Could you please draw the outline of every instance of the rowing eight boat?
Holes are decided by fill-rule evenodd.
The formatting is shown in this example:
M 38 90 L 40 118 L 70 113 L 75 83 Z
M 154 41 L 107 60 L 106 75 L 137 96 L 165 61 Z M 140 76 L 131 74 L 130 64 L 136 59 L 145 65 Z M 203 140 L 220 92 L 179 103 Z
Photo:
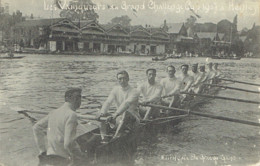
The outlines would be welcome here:
M 130 131 L 128 130 L 124 132 L 118 137 L 113 139 L 106 144 L 101 144 L 100 132 L 97 124 L 92 124 L 87 123 L 86 126 L 89 130 L 79 134 L 76 140 L 80 146 L 82 151 L 87 151 L 89 156 L 93 160 L 97 163 L 114 163 L 119 162 L 130 163 L 134 161 L 133 157 L 138 145 L 142 139 L 147 134 L 155 133 L 166 126 L 173 126 L 178 124 L 183 118 L 187 116 L 187 114 L 179 113 L 178 111 L 174 111 L 174 115 L 166 116 L 162 112 L 160 117 L 150 121 L 145 121 L 141 122 L 139 126 L 137 127 L 135 131 Z M 195 110 L 203 104 L 209 102 L 210 98 L 196 97 L 192 100 L 184 101 L 180 108 L 186 109 L 190 109 Z M 215 87 L 210 89 L 206 94 L 216 95 L 221 88 Z M 110 135 L 113 136 L 113 133 Z

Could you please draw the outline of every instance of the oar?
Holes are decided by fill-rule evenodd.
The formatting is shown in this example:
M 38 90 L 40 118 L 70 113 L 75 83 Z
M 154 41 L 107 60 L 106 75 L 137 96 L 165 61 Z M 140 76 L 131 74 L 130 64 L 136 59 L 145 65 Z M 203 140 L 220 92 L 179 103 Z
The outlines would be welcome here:
M 260 93 L 260 91 L 256 91 L 244 89 L 238 88 L 227 86 L 220 85 L 216 84 L 206 84 L 206 83 L 203 85 L 207 85 L 211 86 L 224 88 L 229 89 L 241 91 L 252 93 Z
M 27 117 L 31 119 L 29 120 L 35 121 L 33 122 L 37 121 L 36 119 L 28 115 L 28 113 L 33 113 L 45 115 L 48 115 L 48 112 L 41 111 L 25 110 L 18 110 L 20 111 L 16 111 L 20 114 L 22 114 Z M 95 115 L 90 115 L 92 114 L 87 115 L 79 114 L 77 112 L 77 117 L 80 119 L 96 120 L 101 121 L 105 121 L 109 118 L 107 117 L 100 117 L 98 120 Z
M 183 94 L 191 95 L 194 96 L 198 96 L 210 98 L 219 99 L 229 100 L 233 101 L 242 102 L 254 104 L 260 104 L 260 102 L 258 101 L 254 101 L 241 99 L 231 98 L 220 96 L 208 95 L 200 94 L 196 94 L 184 92 L 180 92 Z
M 221 78 L 219 79 L 221 80 L 233 82 L 244 84 L 256 86 L 260 86 L 260 84 L 251 83 L 242 81 L 233 80 Z
M 227 117 L 212 115 L 213 114 L 209 114 L 193 111 L 177 108 L 175 108 L 163 106 L 152 104 L 145 104 L 147 105 L 143 105 L 145 106 L 161 109 L 174 111 L 178 111 L 182 113 L 187 113 L 193 115 L 201 116 L 203 117 L 207 117 L 209 118 L 221 120 L 233 122 L 244 124 L 250 125 L 252 126 L 256 126 L 260 127 L 260 123 L 249 121 L 237 119 Z

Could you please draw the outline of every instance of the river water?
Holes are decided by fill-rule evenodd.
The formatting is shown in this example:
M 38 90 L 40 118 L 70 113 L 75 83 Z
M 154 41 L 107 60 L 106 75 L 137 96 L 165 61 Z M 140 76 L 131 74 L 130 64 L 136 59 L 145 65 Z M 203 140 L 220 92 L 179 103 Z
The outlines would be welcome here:
M 167 65 L 172 64 L 177 68 L 179 74 L 180 65 L 184 63 L 205 63 L 209 59 L 203 58 L 170 59 L 166 61 L 158 62 L 151 61 L 151 57 L 81 56 L 57 55 L 25 55 L 26 57 L 22 59 L 12 60 L 5 59 L 0 60 L 0 165 L 11 166 L 33 166 L 37 165 L 37 150 L 34 142 L 31 125 L 29 121 L 21 115 L 17 114 L 16 110 L 24 109 L 48 112 L 54 108 L 60 106 L 64 100 L 64 93 L 67 87 L 81 87 L 83 90 L 83 96 L 90 95 L 108 95 L 110 91 L 116 82 L 116 72 L 123 69 L 128 71 L 130 76 L 130 84 L 134 86 L 139 82 L 146 79 L 145 70 L 148 68 L 157 68 L 157 81 L 166 76 L 165 69 Z M 138 149 L 138 153 L 136 159 L 136 165 L 252 165 L 260 164 L 260 128 L 241 124 L 193 116 L 190 116 L 170 130 L 172 132 L 162 133 L 158 136 L 157 141 L 144 144 Z M 216 99 L 200 107 L 200 112 L 211 113 L 217 115 L 259 122 L 260 118 L 260 105 L 234 102 Z M 217 60 L 220 64 L 219 67 L 227 77 L 236 80 L 258 83 L 260 82 L 260 59 L 243 59 L 238 61 L 224 60 Z M 259 101 L 259 94 L 248 93 L 231 90 L 222 90 L 218 95 L 223 96 L 250 100 Z M 259 87 L 233 83 L 230 86 L 259 91 Z M 82 100 L 82 107 L 86 106 L 87 101 Z M 43 116 L 36 115 L 32 115 L 37 118 L 41 118 Z

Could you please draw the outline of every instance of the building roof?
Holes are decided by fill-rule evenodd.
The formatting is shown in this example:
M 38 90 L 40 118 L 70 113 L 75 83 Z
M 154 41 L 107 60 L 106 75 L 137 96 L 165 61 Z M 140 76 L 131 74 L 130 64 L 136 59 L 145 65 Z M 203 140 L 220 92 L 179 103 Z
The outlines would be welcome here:
M 45 26 L 50 26 L 54 24 L 63 20 L 68 20 L 65 18 L 54 18 L 52 19 L 48 19 L 32 20 L 27 20 L 16 24 L 15 27 L 31 27 L 42 26 L 40 27 Z
M 216 33 L 214 32 L 197 32 L 197 36 L 202 39 L 204 38 L 204 39 L 208 38 L 212 40 L 216 37 Z
M 180 31 L 183 25 L 184 27 L 184 24 L 182 23 L 168 23 L 167 25 L 169 29 L 168 28 L 168 33 L 173 33 L 178 34 Z

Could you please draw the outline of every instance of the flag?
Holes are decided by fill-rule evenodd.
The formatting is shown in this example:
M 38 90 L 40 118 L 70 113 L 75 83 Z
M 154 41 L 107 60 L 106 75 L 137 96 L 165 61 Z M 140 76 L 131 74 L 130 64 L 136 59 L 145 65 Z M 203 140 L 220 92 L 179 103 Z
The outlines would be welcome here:
M 137 15 L 137 12 L 133 7 L 132 12 L 133 10 L 133 15 L 137 17 L 136 13 Z
M 201 18 L 201 16 L 195 13 L 196 12 L 192 9 L 191 8 L 189 5 L 189 9 L 197 18 Z

